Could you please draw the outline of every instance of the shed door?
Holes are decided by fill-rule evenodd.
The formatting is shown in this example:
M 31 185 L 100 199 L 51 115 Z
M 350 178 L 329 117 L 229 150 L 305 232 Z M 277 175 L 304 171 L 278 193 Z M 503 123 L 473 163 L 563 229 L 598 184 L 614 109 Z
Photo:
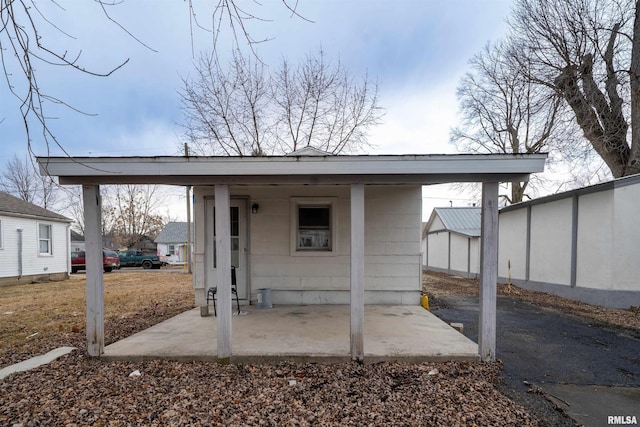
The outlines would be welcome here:
M 247 272 L 247 266 L 246 201 L 239 199 L 230 199 L 230 219 L 231 253 L 231 265 L 236 268 L 236 274 L 238 294 L 239 299 L 248 299 Z M 215 233 L 215 199 L 206 199 L 206 228 L 207 288 L 216 286 L 216 262 Z

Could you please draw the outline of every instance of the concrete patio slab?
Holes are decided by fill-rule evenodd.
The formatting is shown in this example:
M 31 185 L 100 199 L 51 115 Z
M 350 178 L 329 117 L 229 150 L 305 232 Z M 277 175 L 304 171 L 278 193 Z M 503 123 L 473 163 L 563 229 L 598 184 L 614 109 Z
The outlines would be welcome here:
M 272 363 L 285 360 L 289 361 L 331 363 L 349 361 L 349 321 L 350 309 L 349 305 L 317 305 L 295 306 L 284 305 L 265 310 L 253 306 L 242 307 L 242 316 L 234 315 L 232 319 L 232 363 Z M 365 307 L 364 334 L 365 363 L 395 360 L 413 363 L 426 361 L 479 360 L 477 344 L 467 338 L 420 306 L 393 306 L 371 305 Z M 102 358 L 109 360 L 137 360 L 164 359 L 188 361 L 193 360 L 217 361 L 216 330 L 216 319 L 213 315 L 201 317 L 199 307 L 181 314 L 132 336 L 107 346 Z

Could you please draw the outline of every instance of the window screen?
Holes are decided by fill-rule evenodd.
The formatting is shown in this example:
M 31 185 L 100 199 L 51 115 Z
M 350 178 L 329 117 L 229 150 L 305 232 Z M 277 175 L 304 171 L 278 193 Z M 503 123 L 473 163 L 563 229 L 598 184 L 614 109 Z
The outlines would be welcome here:
M 297 250 L 302 251 L 306 250 L 323 251 L 330 251 L 332 247 L 331 236 L 331 205 L 314 205 L 310 206 L 304 205 L 298 205 L 298 235 Z

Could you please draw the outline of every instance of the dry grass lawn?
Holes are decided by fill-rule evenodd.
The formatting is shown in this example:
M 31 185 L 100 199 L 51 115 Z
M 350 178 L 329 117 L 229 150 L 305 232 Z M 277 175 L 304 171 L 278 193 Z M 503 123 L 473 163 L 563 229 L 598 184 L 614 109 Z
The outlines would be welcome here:
M 85 293 L 86 282 L 84 274 L 76 274 L 66 281 L 0 287 L 0 361 L 5 360 L 10 350 L 14 355 L 11 360 L 16 358 L 15 354 L 32 353 L 38 342 L 63 341 L 67 340 L 74 344 L 77 338 L 84 341 L 85 321 Z M 180 272 L 142 272 L 133 270 L 126 272 L 104 274 L 105 311 L 105 324 L 126 323 L 126 319 L 148 315 L 149 310 L 166 318 L 193 307 L 193 290 L 191 284 L 191 275 Z M 108 329 L 105 333 L 107 341 L 113 342 L 117 337 L 109 336 Z M 159 319 L 153 319 L 154 324 Z

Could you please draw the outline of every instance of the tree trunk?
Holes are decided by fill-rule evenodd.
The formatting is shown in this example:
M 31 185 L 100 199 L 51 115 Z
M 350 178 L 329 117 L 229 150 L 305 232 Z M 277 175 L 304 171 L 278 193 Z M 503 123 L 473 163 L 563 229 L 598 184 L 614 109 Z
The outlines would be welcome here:
M 512 182 L 511 185 L 511 201 L 510 199 L 511 204 L 519 203 L 523 201 L 528 182 Z
M 640 173 L 640 0 L 636 1 L 633 31 L 632 53 L 630 75 L 631 109 L 631 151 L 625 175 L 628 175 Z
M 608 166 L 615 178 L 625 176 L 625 171 L 629 157 L 629 147 L 624 137 L 619 130 L 619 126 L 626 126 L 626 123 L 610 123 L 614 118 L 607 116 L 605 111 L 596 111 L 597 107 L 587 99 L 596 97 L 595 91 L 599 97 L 603 94 L 596 85 L 584 84 L 592 77 L 588 71 L 581 69 L 579 74 L 576 66 L 571 65 L 566 67 L 554 83 L 575 114 L 577 123 L 595 150 Z M 588 87 L 590 94 L 583 93 L 578 82 L 580 79 L 583 83 L 582 87 Z M 607 132 L 607 129 L 613 129 L 618 128 L 618 132 Z

